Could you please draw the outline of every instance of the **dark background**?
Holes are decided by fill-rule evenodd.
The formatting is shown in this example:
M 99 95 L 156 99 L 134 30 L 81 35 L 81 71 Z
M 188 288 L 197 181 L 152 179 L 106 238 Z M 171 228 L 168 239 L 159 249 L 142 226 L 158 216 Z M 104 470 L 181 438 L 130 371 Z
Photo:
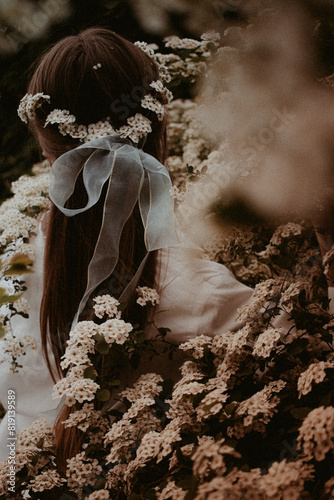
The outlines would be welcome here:
M 132 41 L 160 42 L 159 38 L 144 32 L 137 22 L 130 4 L 127 0 L 81 0 L 77 1 L 71 0 L 72 12 L 70 16 L 59 24 L 52 25 L 44 37 L 37 40 L 24 43 L 16 53 L 0 55 L 0 134 L 1 142 L 0 165 L 0 201 L 10 194 L 10 182 L 31 169 L 32 164 L 41 160 L 42 158 L 36 143 L 29 133 L 27 127 L 19 118 L 16 111 L 21 98 L 25 94 L 31 66 L 37 57 L 52 44 L 65 36 L 76 34 L 87 27 L 96 26 L 109 28 Z M 10 34 L 10 27 L 6 26 L 0 19 L 0 29 L 5 30 Z

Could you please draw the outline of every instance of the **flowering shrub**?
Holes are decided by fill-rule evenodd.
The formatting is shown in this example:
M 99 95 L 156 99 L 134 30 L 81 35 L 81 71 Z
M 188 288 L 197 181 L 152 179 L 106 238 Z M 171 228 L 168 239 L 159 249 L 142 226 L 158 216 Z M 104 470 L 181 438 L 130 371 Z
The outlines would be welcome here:
M 3 341 L 3 351 L 11 360 L 11 368 L 15 373 L 20 365 L 18 357 L 25 354 L 25 348 L 34 347 L 34 338 L 27 336 L 18 342 L 11 328 L 10 318 L 17 314 L 28 317 L 29 305 L 22 295 L 26 288 L 25 283 L 25 275 L 33 272 L 32 268 L 35 256 L 33 247 L 29 242 L 30 237 L 35 235 L 38 224 L 36 217 L 50 206 L 50 201 L 48 197 L 49 185 L 49 165 L 46 161 L 33 166 L 33 176 L 23 176 L 13 183 L 11 188 L 14 196 L 3 203 L 0 207 L 0 337 L 7 336 Z
M 64 425 L 78 428 L 85 436 L 79 453 L 67 461 L 66 471 L 60 471 L 57 465 L 51 425 L 40 419 L 18 436 L 16 462 L 16 499 L 25 494 L 37 500 L 41 498 L 134 499 L 212 500 L 220 498 L 252 500 L 334 498 L 334 436 L 334 361 L 333 336 L 334 318 L 328 312 L 329 304 L 323 266 L 312 226 L 308 221 L 293 221 L 274 228 L 263 225 L 236 231 L 205 247 L 205 257 L 226 265 L 238 280 L 254 288 L 252 299 L 237 312 L 241 328 L 213 336 L 211 332 L 192 338 L 178 348 L 186 356 L 180 370 L 180 379 L 174 383 L 154 373 L 142 373 L 132 385 L 122 388 L 120 370 L 129 364 L 136 368 L 142 355 L 172 354 L 171 346 L 163 342 L 166 329 L 161 329 L 157 338 L 161 343 L 146 338 L 144 331 L 122 319 L 123 307 L 116 299 L 107 295 L 95 298 L 95 321 L 80 322 L 71 333 L 62 363 L 68 374 L 55 385 L 54 398 L 65 397 L 65 403 L 72 409 Z M 176 100 L 169 105 L 171 124 L 169 130 L 170 153 L 169 162 L 176 181 L 174 194 L 178 201 L 206 171 L 225 167 L 223 158 L 226 144 L 215 146 L 204 138 L 195 111 L 198 105 L 191 101 Z M 138 288 L 138 305 L 153 306 L 160 302 L 156 291 L 145 288 Z M 0 471 L 0 498 L 11 498 L 6 485 L 9 464 L 3 461 Z M 11 209 L 23 214 L 25 209 L 17 194 L 1 211 L 11 220 Z M 16 238 L 22 246 L 35 225 L 27 219 Z M 37 205 L 24 200 L 30 217 Z M 11 238 L 11 225 L 0 236 Z

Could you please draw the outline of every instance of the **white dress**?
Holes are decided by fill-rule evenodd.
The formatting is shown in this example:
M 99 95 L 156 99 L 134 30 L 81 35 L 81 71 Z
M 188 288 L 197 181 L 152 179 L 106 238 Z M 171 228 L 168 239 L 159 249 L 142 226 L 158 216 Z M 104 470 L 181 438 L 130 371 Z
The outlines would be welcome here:
M 240 327 L 235 318 L 237 309 L 245 304 L 252 296 L 252 289 L 238 282 L 224 265 L 190 256 L 186 250 L 174 247 L 158 251 L 157 267 L 158 269 L 155 286 L 160 295 L 160 304 L 156 307 L 154 319 L 157 327 L 167 327 L 171 330 L 166 339 L 178 345 L 195 336 L 202 334 L 212 336 Z M 12 326 L 17 338 L 29 334 L 37 340 L 38 348 L 27 352 L 20 360 L 23 367 L 15 374 L 10 371 L 10 365 L 7 361 L 0 363 L 0 400 L 6 409 L 8 389 L 14 389 L 16 396 L 16 432 L 18 433 L 39 417 L 46 417 L 53 422 L 62 404 L 51 398 L 53 382 L 42 354 L 39 324 L 39 311 L 42 293 L 42 280 L 44 240 L 41 230 L 33 242 L 36 252 L 35 272 L 27 276 L 28 289 L 24 294 L 30 305 L 29 319 L 16 315 L 12 320 Z M 177 374 L 181 358 L 172 363 L 166 359 L 162 360 L 157 357 L 152 361 L 141 364 L 140 372 L 158 372 L 165 376 L 174 378 Z M 0 425 L 0 461 L 5 460 L 7 456 L 7 413 Z M 134 373 L 128 373 L 122 380 L 123 386 L 134 381 Z M 147 332 L 149 336 L 154 336 L 156 330 L 152 326 Z M 2 355 L 0 347 L 0 360 Z

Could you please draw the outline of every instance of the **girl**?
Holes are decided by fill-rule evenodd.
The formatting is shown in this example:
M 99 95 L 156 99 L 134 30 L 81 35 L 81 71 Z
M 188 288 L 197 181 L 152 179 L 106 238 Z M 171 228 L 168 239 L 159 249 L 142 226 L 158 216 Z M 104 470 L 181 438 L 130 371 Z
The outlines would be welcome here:
M 211 335 L 237 328 L 235 320 L 236 310 L 247 302 L 253 291 L 236 281 L 224 266 L 196 258 L 196 269 L 185 252 L 174 222 L 169 175 L 163 164 L 166 157 L 166 122 L 164 106 L 171 97 L 161 80 L 168 77 L 152 58 L 146 45 L 137 46 L 108 30 L 95 28 L 61 40 L 40 58 L 31 79 L 27 94 L 20 104 L 19 113 L 36 136 L 45 155 L 52 163 L 50 195 L 53 202 L 35 240 L 37 254 L 35 274 L 27 277 L 27 298 L 32 304 L 28 319 L 13 317 L 13 328 L 18 335 L 28 332 L 38 339 L 40 349 L 25 357 L 26 365 L 14 375 L 1 364 L 1 401 L 6 402 L 6 390 L 10 387 L 17 391 L 17 433 L 41 415 L 56 419 L 55 434 L 60 466 L 80 448 L 80 437 L 74 428 L 64 430 L 63 422 L 69 410 L 57 406 L 51 397 L 53 382 L 65 374 L 60 365 L 70 331 L 77 321 L 93 317 L 92 297 L 106 293 L 131 303 L 130 316 L 143 324 L 145 319 L 133 300 L 136 284 L 157 288 L 161 302 L 157 309 L 157 326 L 166 326 L 171 329 L 168 339 L 177 345 L 196 335 Z M 157 371 L 166 376 L 173 375 L 178 365 L 160 361 L 156 367 L 151 363 L 142 367 L 141 371 Z M 0 427 L 2 460 L 6 457 L 6 418 Z M 124 373 L 124 383 L 131 383 L 132 374 Z M 44 254 L 44 269 L 40 266 Z M 153 328 L 146 333 L 153 336 Z

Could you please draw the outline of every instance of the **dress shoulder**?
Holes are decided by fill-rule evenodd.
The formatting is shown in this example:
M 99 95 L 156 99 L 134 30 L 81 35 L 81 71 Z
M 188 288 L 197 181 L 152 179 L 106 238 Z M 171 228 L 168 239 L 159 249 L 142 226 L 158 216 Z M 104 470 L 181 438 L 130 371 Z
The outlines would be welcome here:
M 241 327 L 236 321 L 237 310 L 249 300 L 252 294 L 252 289 L 238 282 L 226 267 L 215 262 L 205 260 L 191 254 L 186 249 L 172 247 L 160 250 L 158 254 L 158 269 L 155 286 L 160 296 L 160 303 L 155 312 L 155 322 L 158 327 L 167 327 L 171 329 L 168 340 L 177 344 L 184 342 L 195 336 L 202 334 L 212 336 Z

